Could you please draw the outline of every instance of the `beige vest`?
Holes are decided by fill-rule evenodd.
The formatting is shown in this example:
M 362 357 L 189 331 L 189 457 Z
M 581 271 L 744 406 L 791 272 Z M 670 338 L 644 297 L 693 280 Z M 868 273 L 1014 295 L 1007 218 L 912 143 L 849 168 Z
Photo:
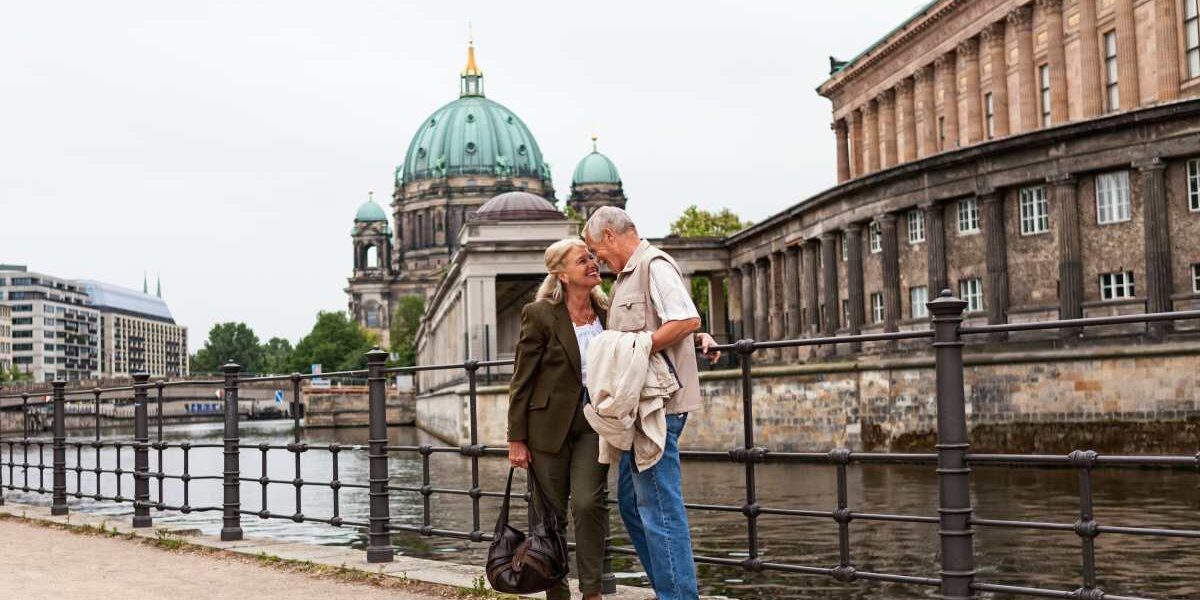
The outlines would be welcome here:
M 662 324 L 652 304 L 650 290 L 650 261 L 658 259 L 666 260 L 678 272 L 678 266 L 670 256 L 642 240 L 638 249 L 617 277 L 612 289 L 612 296 L 607 325 L 608 329 L 626 332 L 656 331 Z M 701 407 L 697 359 L 695 351 L 694 336 L 690 334 L 675 345 L 663 351 L 678 377 L 682 387 L 671 396 L 664 408 L 669 415 L 697 410 Z

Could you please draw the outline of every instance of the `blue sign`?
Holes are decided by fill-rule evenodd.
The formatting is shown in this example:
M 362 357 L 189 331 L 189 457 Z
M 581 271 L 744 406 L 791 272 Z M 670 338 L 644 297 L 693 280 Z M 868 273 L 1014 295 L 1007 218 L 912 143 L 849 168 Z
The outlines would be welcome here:
M 274 395 L 274 399 L 277 405 L 281 405 L 283 401 L 284 396 L 284 392 L 281 390 L 276 390 Z

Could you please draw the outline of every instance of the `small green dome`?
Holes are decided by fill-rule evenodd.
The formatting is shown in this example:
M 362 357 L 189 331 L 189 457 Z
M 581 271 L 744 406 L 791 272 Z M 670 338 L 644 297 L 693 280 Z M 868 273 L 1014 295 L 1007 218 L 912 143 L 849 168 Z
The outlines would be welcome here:
M 355 222 L 387 222 L 387 216 L 382 207 L 372 200 L 368 200 L 359 207 L 356 214 Z
M 550 180 L 550 171 L 532 134 L 522 120 L 507 108 L 480 95 L 465 95 L 440 108 L 424 121 L 413 137 L 408 149 L 403 167 L 403 181 L 408 181 L 459 175 L 483 175 L 538 178 L 544 181 Z
M 574 172 L 572 180 L 572 185 L 601 183 L 610 184 L 620 184 L 621 180 L 617 169 L 612 161 L 606 156 L 598 152 L 596 148 L 596 137 L 593 135 L 593 151 L 582 159 L 578 164 Z

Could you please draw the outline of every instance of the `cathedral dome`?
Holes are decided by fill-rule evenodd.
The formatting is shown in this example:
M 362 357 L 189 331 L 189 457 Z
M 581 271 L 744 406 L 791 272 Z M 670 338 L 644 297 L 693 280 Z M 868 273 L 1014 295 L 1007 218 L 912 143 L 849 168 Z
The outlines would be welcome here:
M 617 169 L 612 161 L 606 156 L 597 151 L 595 145 L 596 138 L 593 136 L 593 151 L 582 159 L 575 168 L 572 180 L 573 185 L 602 183 L 613 184 L 620 184 L 621 180 Z
M 541 197 L 531 193 L 519 191 L 514 191 L 497 195 L 486 202 L 472 215 L 472 220 L 481 221 L 514 221 L 537 220 L 562 220 L 566 218 L 552 203 Z
M 355 222 L 377 222 L 381 221 L 386 222 L 387 218 L 386 214 L 382 207 L 372 200 L 374 199 L 369 199 L 358 208 L 355 218 Z
M 549 181 L 550 172 L 536 141 L 524 122 L 508 108 L 484 97 L 481 72 L 474 62 L 474 47 L 470 47 L 467 67 L 462 74 L 462 86 L 459 98 L 441 107 L 421 124 L 409 145 L 402 171 L 403 181 L 462 175 L 485 175 L 503 177 L 529 177 Z

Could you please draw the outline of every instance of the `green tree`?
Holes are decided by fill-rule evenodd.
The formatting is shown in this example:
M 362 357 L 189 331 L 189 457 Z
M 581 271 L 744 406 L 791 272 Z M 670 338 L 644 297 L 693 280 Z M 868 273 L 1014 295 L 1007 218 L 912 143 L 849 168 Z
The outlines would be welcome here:
M 0 363 L 0 383 L 31 381 L 32 379 L 32 374 L 23 372 L 18 368 L 14 368 L 11 370 L 6 369 L 4 365 Z
M 219 371 L 222 364 L 230 359 L 241 366 L 243 372 L 260 373 L 262 366 L 262 351 L 259 344 L 259 339 L 250 327 L 240 322 L 226 322 L 213 325 L 203 347 L 191 359 L 191 370 L 200 373 L 214 373 Z
M 302 338 L 295 347 L 288 362 L 291 371 L 308 372 L 311 364 L 320 364 L 325 372 L 365 368 L 365 354 L 373 347 L 374 339 L 356 323 L 352 321 L 344 311 L 320 311 L 311 332 Z
M 753 224 L 749 221 L 743 221 L 726 207 L 716 212 L 699 209 L 696 205 L 690 205 L 681 216 L 671 223 L 670 234 L 682 237 L 726 237 Z M 696 277 L 692 279 L 692 297 L 702 317 L 707 318 L 708 309 L 709 281 L 705 278 Z M 710 328 L 711 324 L 705 323 L 705 328 Z
M 396 355 L 394 366 L 411 366 L 416 364 L 416 336 L 424 310 L 424 297 L 419 295 L 408 295 L 401 297 L 390 324 L 390 351 Z
M 569 205 L 565 205 L 562 211 L 568 220 L 571 220 L 581 222 L 581 223 L 585 221 L 584 217 L 579 212 Z
M 289 372 L 290 360 L 293 348 L 290 342 L 286 339 L 277 337 L 273 337 L 260 347 L 262 358 L 262 370 L 264 373 L 279 374 Z

